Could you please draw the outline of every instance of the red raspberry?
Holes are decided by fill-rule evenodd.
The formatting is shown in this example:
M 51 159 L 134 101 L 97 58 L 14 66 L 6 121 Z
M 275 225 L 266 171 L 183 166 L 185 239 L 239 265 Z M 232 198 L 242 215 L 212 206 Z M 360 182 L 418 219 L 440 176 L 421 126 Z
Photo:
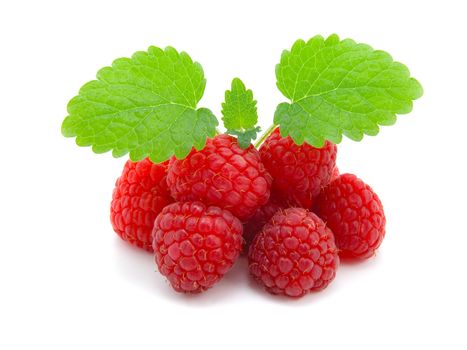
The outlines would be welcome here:
M 337 246 L 341 251 L 341 256 L 354 257 L 364 259 L 373 256 L 383 240 L 385 233 L 385 217 L 382 204 L 380 200 L 370 187 L 354 175 L 350 174 L 343 174 L 327 186 L 316 200 L 315 211 L 327 224 L 334 233 Z
M 111 202 L 111 221 L 114 231 L 124 240 L 129 242 L 134 245 L 152 252 L 152 238 L 151 234 L 155 218 L 166 205 L 173 202 L 166 183 L 166 174 L 168 162 L 157 164 L 152 163 L 148 158 L 138 162 L 133 162 L 129 160 L 126 162 L 121 176 L 117 179 Z
M 336 179 L 338 179 L 336 178 L 340 175 L 339 170 L 337 166 L 335 166 L 332 172 L 332 174 L 330 182 L 334 181 Z
M 261 231 L 264 226 L 274 215 L 278 211 L 285 208 L 285 206 L 279 203 L 281 202 L 271 196 L 270 200 L 264 205 L 258 209 L 254 215 L 249 221 L 244 224 L 244 231 L 243 236 L 245 240 L 245 249 L 247 250 L 256 235 Z
M 259 207 L 267 203 L 270 193 L 270 187 L 272 180 L 261 162 L 258 151 L 252 146 L 246 149 L 241 149 L 235 138 L 223 134 L 207 140 L 206 147 L 200 151 L 193 150 L 184 160 L 171 159 L 167 179 L 169 187 L 174 198 L 179 201 L 191 201 L 198 200 L 210 205 L 214 205 L 230 211 L 238 218 L 243 221 L 251 217 Z
M 254 278 L 264 285 L 267 291 L 274 294 L 282 294 L 293 297 L 299 297 L 313 290 L 322 290 L 334 279 L 339 260 L 332 232 L 319 217 L 303 208 L 289 208 L 282 211 L 277 212 L 260 233 L 254 239 L 249 250 L 249 269 Z
M 199 202 L 188 202 L 182 203 L 178 202 L 165 207 L 156 219 L 153 229 L 155 258 L 159 271 L 168 279 L 174 289 L 178 292 L 198 293 L 212 287 L 231 267 L 241 251 L 242 245 L 242 223 L 228 211 L 212 206 L 208 207 Z
M 296 145 L 290 137 L 280 137 L 279 127 L 264 141 L 260 149 L 261 159 L 268 172 L 272 175 L 273 179 L 272 189 L 278 192 L 289 204 L 306 208 L 311 208 L 312 201 L 326 185 L 330 182 L 333 170 L 335 166 L 337 150 L 336 145 L 327 141 L 322 148 L 316 148 L 306 143 L 300 146 Z

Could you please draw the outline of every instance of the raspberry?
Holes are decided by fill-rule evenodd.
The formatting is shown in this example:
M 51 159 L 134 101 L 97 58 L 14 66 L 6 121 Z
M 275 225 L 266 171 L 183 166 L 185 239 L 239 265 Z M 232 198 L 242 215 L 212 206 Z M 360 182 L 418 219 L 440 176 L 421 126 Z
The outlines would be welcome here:
M 148 158 L 138 162 L 133 162 L 129 160 L 126 162 L 121 176 L 117 179 L 112 197 L 110 218 L 114 230 L 123 240 L 127 241 L 136 246 L 152 252 L 152 238 L 151 234 L 155 218 L 166 205 L 173 202 L 166 183 L 166 174 L 168 162 L 157 164 L 152 163 Z
M 303 208 L 289 208 L 277 212 L 260 233 L 254 239 L 249 250 L 249 270 L 253 277 L 265 286 L 266 290 L 274 294 L 281 294 L 293 297 L 302 296 L 311 291 L 323 289 L 334 279 L 339 260 L 333 234 L 319 217 Z
M 153 229 L 155 260 L 159 270 L 168 280 L 174 289 L 178 292 L 198 293 L 212 287 L 231 267 L 241 251 L 242 245 L 242 223 L 228 211 L 214 206 L 206 206 L 200 202 L 188 202 L 182 203 L 178 202 L 165 207 L 157 217 Z
M 334 233 L 336 240 L 337 247 L 341 250 L 341 256 L 346 257 L 354 257 L 364 259 L 373 256 L 383 240 L 385 233 L 385 223 L 386 221 L 381 201 L 371 188 L 361 180 L 354 175 L 350 174 L 343 174 L 327 186 L 316 200 L 315 211 L 327 224 Z
M 246 149 L 241 149 L 235 138 L 227 135 L 218 135 L 215 137 L 207 140 L 206 147 L 200 151 L 193 150 L 184 160 L 171 159 L 168 174 L 167 181 L 173 197 L 179 201 L 194 201 L 198 200 L 209 205 L 214 205 L 230 211 L 238 218 L 243 221 L 251 217 L 257 209 L 268 201 L 272 179 L 261 163 L 258 151 L 252 146 Z
M 245 249 L 248 249 L 255 236 L 261 231 L 264 226 L 274 215 L 278 211 L 285 208 L 280 202 L 271 196 L 270 200 L 264 205 L 258 209 L 254 215 L 249 221 L 244 224 L 244 231 L 243 236 L 245 240 Z
M 306 143 L 300 146 L 296 145 L 290 137 L 280 137 L 279 127 L 265 140 L 260 149 L 261 158 L 267 170 L 272 175 L 273 179 L 272 189 L 276 191 L 291 205 L 300 206 L 306 208 L 311 208 L 312 201 L 319 193 L 330 181 L 336 160 L 337 149 L 336 145 L 327 141 L 322 148 L 316 148 Z
M 330 182 L 334 181 L 340 174 L 339 170 L 337 166 L 335 166 L 332 172 L 332 173 L 331 177 Z

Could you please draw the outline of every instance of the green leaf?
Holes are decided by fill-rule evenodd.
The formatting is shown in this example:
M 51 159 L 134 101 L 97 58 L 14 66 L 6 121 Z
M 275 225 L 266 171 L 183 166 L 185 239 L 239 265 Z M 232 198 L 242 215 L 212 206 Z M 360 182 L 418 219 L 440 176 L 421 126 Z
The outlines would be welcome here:
M 239 146 L 244 149 L 248 148 L 251 144 L 252 140 L 256 139 L 258 134 L 261 130 L 260 126 L 242 131 L 234 130 L 227 130 L 227 134 L 233 135 L 237 136 Z
M 86 84 L 80 89 L 79 94 L 68 103 L 68 115 L 62 123 L 62 134 L 67 137 L 76 137 L 76 143 L 80 146 L 92 146 L 93 152 L 102 153 L 112 150 L 113 156 L 119 157 L 129 153 L 132 160 L 137 161 L 149 156 L 152 161 L 159 162 L 166 160 L 174 155 L 178 158 L 185 158 L 193 146 L 198 150 L 203 148 L 207 138 L 215 135 L 218 122 L 212 112 L 205 108 L 195 109 L 203 94 L 206 82 L 201 65 L 195 62 L 184 52 L 178 53 L 174 48 L 168 47 L 164 50 L 156 47 L 150 47 L 147 52 L 137 52 L 130 58 L 121 58 L 114 61 L 111 67 L 106 67 L 97 72 L 97 79 Z
M 258 117 L 256 105 L 257 102 L 253 99 L 253 94 L 251 90 L 247 90 L 242 81 L 238 78 L 234 78 L 231 85 L 231 91 L 227 90 L 225 93 L 225 101 L 222 105 L 223 122 L 228 134 L 234 135 L 238 136 L 239 145 L 243 148 L 247 148 L 250 144 L 252 140 L 256 138 L 259 128 L 254 127 L 258 121 Z
M 280 62 L 276 67 L 277 86 L 284 96 L 290 99 L 291 103 L 280 103 L 275 112 L 274 123 L 280 124 L 282 136 L 290 135 L 297 144 L 301 144 L 305 141 L 316 147 L 322 147 L 326 139 L 338 144 L 344 135 L 356 141 L 362 140 L 364 134 L 375 135 L 379 132 L 379 125 L 391 125 L 395 123 L 397 114 L 406 114 L 412 110 L 412 101 L 422 96 L 423 90 L 418 81 L 411 77 L 408 69 L 400 63 L 394 61 L 388 53 L 373 49 L 367 45 L 357 43 L 350 39 L 340 40 L 337 35 L 332 35 L 326 39 L 320 36 L 314 37 L 307 42 L 300 40 L 296 41 L 291 50 L 283 52 Z

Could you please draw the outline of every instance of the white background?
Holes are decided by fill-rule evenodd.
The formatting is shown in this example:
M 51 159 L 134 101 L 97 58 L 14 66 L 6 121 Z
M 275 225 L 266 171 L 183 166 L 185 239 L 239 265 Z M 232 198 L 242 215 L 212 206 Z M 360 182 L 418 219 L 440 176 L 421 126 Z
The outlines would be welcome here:
M 2 153 L 0 179 L 0 349 L 244 349 L 327 349 L 461 348 L 466 349 L 466 214 L 465 157 L 466 103 L 466 28 L 463 1 L 279 1 L 116 1 L 2 1 L 0 7 L 0 141 Z M 423 98 L 415 102 L 413 113 L 400 117 L 396 126 L 383 128 L 379 136 L 356 143 L 346 140 L 339 147 L 338 163 L 340 170 L 357 174 L 374 188 L 384 203 L 388 221 L 386 238 L 376 257 L 363 263 L 341 266 L 334 282 L 326 290 L 295 301 L 267 295 L 249 279 L 244 258 L 214 289 L 197 296 L 176 295 L 156 271 L 152 255 L 128 246 L 113 233 L 109 220 L 109 204 L 114 183 L 126 158 L 113 159 L 110 154 L 97 155 L 60 135 L 60 123 L 66 115 L 66 104 L 83 83 L 93 79 L 97 70 L 116 59 L 153 45 L 184 50 L 204 66 L 208 84 L 201 104 L 219 114 L 224 92 L 233 77 L 238 76 L 255 92 L 263 128 L 269 125 L 276 105 L 284 100 L 275 86 L 274 68 L 283 49 L 289 48 L 296 39 L 335 33 L 390 52 L 396 60 L 403 62 L 426 89 Z

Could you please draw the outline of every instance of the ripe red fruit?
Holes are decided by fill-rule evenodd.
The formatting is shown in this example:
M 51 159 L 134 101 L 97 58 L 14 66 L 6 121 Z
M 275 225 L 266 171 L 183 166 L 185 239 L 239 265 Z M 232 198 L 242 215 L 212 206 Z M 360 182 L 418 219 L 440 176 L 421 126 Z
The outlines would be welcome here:
M 267 222 L 273 217 L 276 212 L 282 209 L 286 209 L 284 205 L 280 204 L 280 201 L 274 198 L 272 194 L 270 200 L 264 205 L 257 210 L 253 217 L 244 224 L 244 231 L 243 236 L 245 240 L 245 248 L 247 252 L 247 250 L 254 238 L 262 229 Z
M 322 148 L 316 148 L 306 143 L 300 146 L 296 145 L 290 137 L 280 137 L 279 127 L 264 141 L 259 151 L 264 165 L 273 178 L 272 189 L 276 191 L 291 205 L 300 206 L 306 208 L 311 208 L 312 201 L 326 185 L 330 182 L 333 171 L 335 167 L 337 151 L 336 145 L 327 141 Z
M 281 294 L 293 297 L 300 297 L 313 290 L 322 290 L 334 279 L 339 260 L 332 232 L 319 217 L 303 208 L 289 208 L 277 212 L 253 241 L 249 250 L 249 269 L 251 274 L 256 280 L 264 285 L 267 291 L 274 294 Z
M 335 166 L 332 172 L 331 178 L 330 181 L 331 182 L 336 179 L 337 179 L 337 178 L 340 174 L 339 170 L 337 166 Z
M 214 205 L 230 211 L 238 218 L 243 221 L 248 219 L 255 213 L 257 209 L 268 201 L 270 193 L 270 187 L 272 180 L 261 162 L 258 151 L 252 146 L 246 149 L 241 149 L 235 138 L 227 135 L 219 135 L 207 140 L 206 147 L 200 151 L 193 150 L 184 160 L 171 159 L 168 174 L 167 181 L 173 197 L 179 201 L 191 201 L 198 200 L 209 205 Z
M 127 241 L 136 246 L 152 252 L 152 230 L 155 218 L 166 205 L 173 202 L 168 189 L 166 181 L 166 175 L 168 162 L 157 164 L 152 163 L 148 158 L 138 162 L 127 161 L 121 175 L 116 182 L 112 197 L 110 218 L 114 230 L 123 240 Z
M 324 220 L 334 233 L 337 246 L 341 251 L 342 256 L 354 257 L 364 259 L 373 256 L 383 240 L 385 233 L 385 227 L 386 219 L 381 201 L 371 188 L 361 180 L 354 175 L 350 174 L 343 174 L 327 186 L 316 200 L 314 211 Z
M 196 293 L 201 292 L 213 286 L 231 267 L 242 249 L 242 223 L 228 211 L 212 206 L 208 207 L 199 202 L 188 202 L 182 203 L 178 202 L 165 207 L 157 217 L 154 226 L 153 234 L 154 238 L 153 245 L 155 253 L 155 260 L 159 270 L 168 280 L 174 289 L 178 292 Z

